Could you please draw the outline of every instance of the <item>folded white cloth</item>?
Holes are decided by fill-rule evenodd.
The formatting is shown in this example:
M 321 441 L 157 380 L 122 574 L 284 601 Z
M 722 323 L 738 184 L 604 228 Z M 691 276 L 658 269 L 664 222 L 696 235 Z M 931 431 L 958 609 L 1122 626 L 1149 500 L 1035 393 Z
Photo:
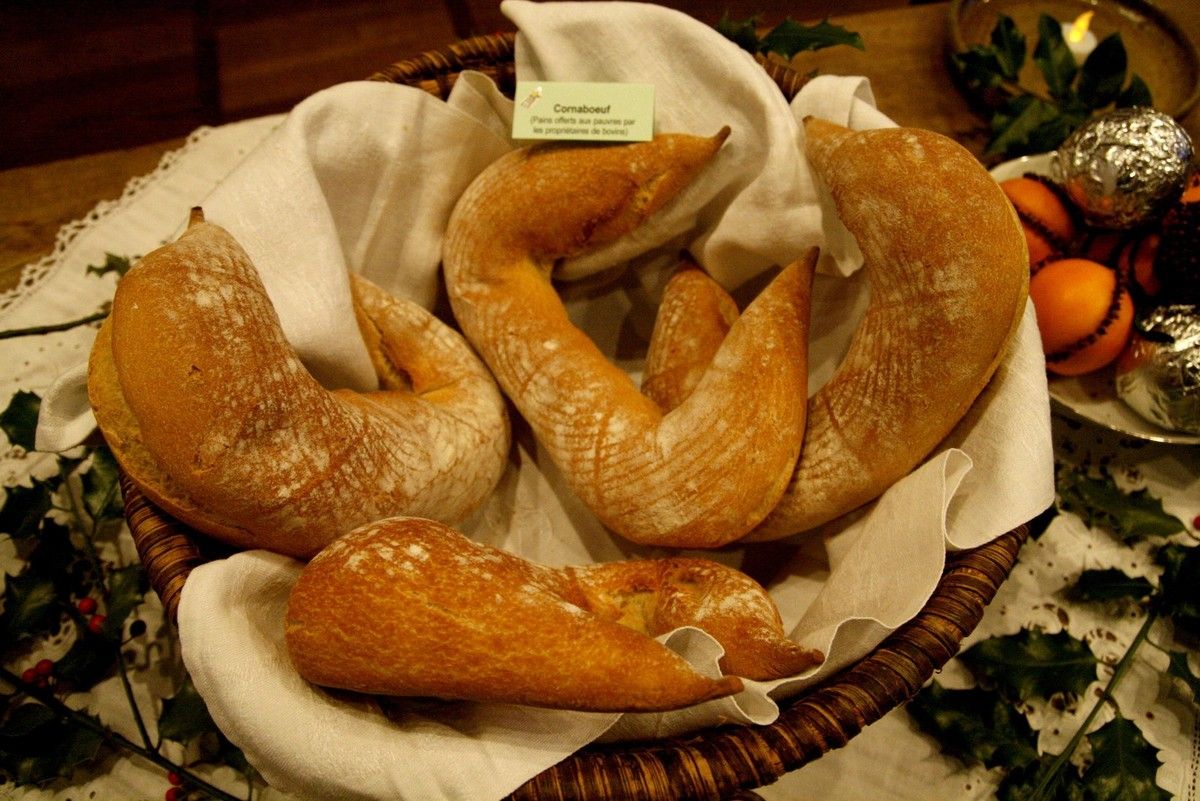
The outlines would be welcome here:
M 216 721 L 272 783 L 306 797 L 475 799 L 501 796 L 597 737 L 661 736 L 727 721 L 770 722 L 778 712 L 772 697 L 794 692 L 866 653 L 919 610 L 937 583 L 947 548 L 976 546 L 1033 516 L 1053 500 L 1048 401 L 1036 327 L 1027 312 L 1016 346 L 987 391 L 944 449 L 891 490 L 871 511 L 828 531 L 827 549 L 814 537 L 771 590 L 794 637 L 829 654 L 827 664 L 810 676 L 753 685 L 737 697 L 666 715 L 608 715 L 543 711 L 494 705 L 458 704 L 390 719 L 307 686 L 294 674 L 282 646 L 282 608 L 299 566 L 275 555 L 252 552 L 202 566 L 187 581 L 178 617 L 185 662 Z M 749 56 L 695 19 L 659 6 L 631 3 L 534 3 L 510 0 L 502 8 L 520 28 L 516 64 L 521 79 L 640 82 L 655 85 L 657 130 L 709 134 L 728 124 L 734 132 L 718 158 L 667 212 L 605 252 L 566 264 L 565 273 L 576 278 L 630 259 L 651 276 L 684 246 L 730 288 L 818 244 L 826 255 L 814 297 L 813 387 L 823 382 L 844 351 L 865 302 L 865 281 L 853 273 L 860 259 L 852 238 L 829 211 L 804 159 L 801 119 L 811 113 L 858 129 L 892 124 L 876 110 L 866 80 L 825 76 L 812 80 L 790 106 Z M 511 103 L 480 75 L 466 75 L 445 104 L 415 89 L 363 82 L 334 87 L 307 100 L 206 199 L 206 215 L 241 239 L 262 274 L 290 341 L 326 385 L 366 387 L 374 382 L 350 309 L 347 271 L 357 271 L 426 305 L 434 299 L 442 231 L 457 195 L 482 168 L 510 148 Z M 602 561 L 641 552 L 611 536 L 571 495 L 546 461 L 524 453 L 495 496 L 464 529 L 470 536 L 549 565 Z M 623 321 L 640 316 L 644 299 L 615 288 L 570 306 L 573 318 L 611 355 Z M 714 671 L 720 648 L 705 634 L 683 629 L 664 639 L 700 667 Z M 39 443 L 73 444 L 80 415 L 45 414 Z M 66 378 L 42 402 L 51 411 L 78 397 L 79 375 Z M 740 552 L 723 552 L 715 558 L 737 565 Z

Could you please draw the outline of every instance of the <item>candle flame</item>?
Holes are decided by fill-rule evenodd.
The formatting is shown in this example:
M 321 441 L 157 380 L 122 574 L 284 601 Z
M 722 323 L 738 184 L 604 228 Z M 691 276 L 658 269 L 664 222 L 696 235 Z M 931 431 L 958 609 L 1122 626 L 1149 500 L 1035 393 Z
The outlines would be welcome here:
M 1078 16 L 1073 23 L 1067 37 L 1069 42 L 1076 43 L 1081 42 L 1087 33 L 1094 11 L 1086 11 Z

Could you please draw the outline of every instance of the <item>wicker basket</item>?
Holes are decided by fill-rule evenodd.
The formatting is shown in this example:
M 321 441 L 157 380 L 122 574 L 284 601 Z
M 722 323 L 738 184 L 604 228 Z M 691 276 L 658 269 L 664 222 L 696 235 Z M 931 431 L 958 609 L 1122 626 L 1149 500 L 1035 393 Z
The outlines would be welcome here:
M 772 783 L 783 775 L 848 742 L 860 730 L 910 698 L 934 672 L 957 652 L 963 638 L 977 626 L 987 605 L 1012 568 L 1029 531 L 1022 526 L 977 549 L 952 555 L 936 590 L 920 613 L 861 661 L 808 693 L 783 702 L 777 722 L 764 726 L 726 726 L 685 737 L 642 743 L 590 746 L 533 778 L 510 796 L 527 801 L 580 799 L 621 801 L 716 800 L 757 797 L 750 789 Z M 122 478 L 125 514 L 151 583 L 172 621 L 176 616 L 180 593 L 192 568 L 229 550 L 201 536 L 153 506 L 127 478 Z M 446 98 L 459 74 L 468 69 L 486 73 L 510 96 L 515 84 L 513 33 L 476 37 L 396 63 L 370 78 L 415 86 Z M 759 60 L 789 100 L 806 80 L 782 62 Z

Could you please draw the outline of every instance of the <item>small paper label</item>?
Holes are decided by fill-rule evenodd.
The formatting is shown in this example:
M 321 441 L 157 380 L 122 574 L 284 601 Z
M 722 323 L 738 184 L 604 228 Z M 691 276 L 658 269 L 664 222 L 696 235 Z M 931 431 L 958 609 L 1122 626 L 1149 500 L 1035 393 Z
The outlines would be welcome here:
M 513 139 L 538 140 L 633 141 L 648 141 L 653 138 L 654 88 L 651 84 L 530 81 L 518 82 L 514 96 Z

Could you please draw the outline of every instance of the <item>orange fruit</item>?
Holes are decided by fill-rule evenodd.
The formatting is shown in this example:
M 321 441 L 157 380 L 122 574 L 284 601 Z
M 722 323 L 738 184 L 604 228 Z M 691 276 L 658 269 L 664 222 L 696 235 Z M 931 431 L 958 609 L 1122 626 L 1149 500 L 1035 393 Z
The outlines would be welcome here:
M 1129 339 L 1133 320 L 1133 301 L 1115 271 L 1097 262 L 1085 259 L 1072 258 L 1048 262 L 1030 280 L 1030 296 L 1034 303 L 1048 370 L 1059 375 L 1079 375 L 1097 370 L 1109 364 L 1119 356 Z
M 1037 268 L 1043 263 L 1053 258 L 1060 258 L 1068 253 L 1076 234 L 1075 223 L 1069 208 L 1060 196 L 1043 181 L 1028 176 L 1002 181 L 1000 186 L 1015 208 L 1025 233 L 1031 266 Z

